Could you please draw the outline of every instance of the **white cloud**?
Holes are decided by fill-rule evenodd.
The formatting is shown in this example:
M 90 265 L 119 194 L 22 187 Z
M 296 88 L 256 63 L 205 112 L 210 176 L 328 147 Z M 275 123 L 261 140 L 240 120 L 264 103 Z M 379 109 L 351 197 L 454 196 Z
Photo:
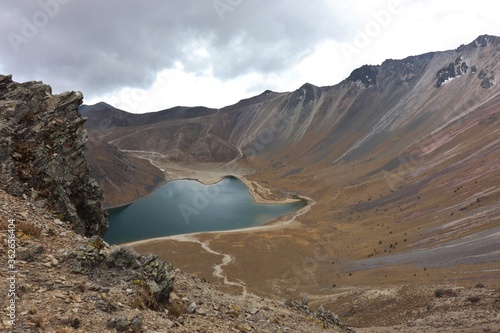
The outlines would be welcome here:
M 179 62 L 175 68 L 161 71 L 156 77 L 155 81 L 149 89 L 123 88 L 118 91 L 89 99 L 86 103 L 91 104 L 104 101 L 116 107 L 130 112 L 141 113 L 161 110 L 169 107 L 180 106 L 204 106 L 218 108 L 236 103 L 240 99 L 252 96 L 259 92 L 255 90 L 248 91 L 248 87 L 253 86 L 261 79 L 257 74 L 248 74 L 237 79 L 229 80 L 216 79 L 208 69 L 204 74 L 187 73 Z
M 0 70 L 6 74 L 13 74 L 16 80 L 41 80 L 53 86 L 55 92 L 72 89 L 82 90 L 88 104 L 103 101 L 132 112 L 149 112 L 179 105 L 221 107 L 270 89 L 276 91 L 292 91 L 306 82 L 321 86 L 335 84 L 346 78 L 352 70 L 364 64 L 379 64 L 388 58 L 402 58 L 427 52 L 456 48 L 482 34 L 500 35 L 499 4 L 490 0 L 467 1 L 463 0 L 320 0 L 308 3 L 304 0 L 244 1 L 220 18 L 210 2 L 163 1 L 153 0 L 143 3 L 127 2 L 116 6 L 117 0 L 102 1 L 91 0 L 83 2 L 72 1 L 60 6 L 58 13 L 25 45 L 20 45 L 20 53 L 13 54 L 7 38 L 0 39 Z M 42 9 L 36 1 L 21 0 L 14 2 L 0 2 L 0 31 L 22 33 L 22 16 L 29 18 Z

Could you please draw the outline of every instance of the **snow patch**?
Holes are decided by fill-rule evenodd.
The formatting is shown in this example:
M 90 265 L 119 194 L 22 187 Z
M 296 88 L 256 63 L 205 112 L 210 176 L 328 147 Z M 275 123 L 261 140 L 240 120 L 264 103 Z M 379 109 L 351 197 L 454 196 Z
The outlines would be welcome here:
M 455 79 L 455 77 L 451 77 L 447 79 L 441 84 L 442 86 L 445 85 Z M 459 77 L 458 75 L 457 77 Z

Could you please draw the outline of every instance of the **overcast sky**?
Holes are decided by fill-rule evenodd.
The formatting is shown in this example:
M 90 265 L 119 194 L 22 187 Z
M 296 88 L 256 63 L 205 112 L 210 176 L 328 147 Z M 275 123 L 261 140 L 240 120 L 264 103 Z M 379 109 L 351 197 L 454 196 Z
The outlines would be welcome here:
M 491 0 L 286 0 L 106 0 L 1 0 L 0 5 L 0 74 L 13 74 L 15 81 L 41 80 L 52 86 L 55 93 L 71 90 L 83 91 L 87 105 L 103 101 L 128 111 L 141 113 L 159 110 L 179 105 L 221 107 L 258 94 L 267 89 L 278 91 L 292 91 L 307 82 L 320 86 L 336 84 L 348 76 L 352 70 L 364 64 L 379 64 L 387 58 L 397 59 L 426 52 L 451 49 L 470 42 L 482 34 L 500 35 L 499 3 Z

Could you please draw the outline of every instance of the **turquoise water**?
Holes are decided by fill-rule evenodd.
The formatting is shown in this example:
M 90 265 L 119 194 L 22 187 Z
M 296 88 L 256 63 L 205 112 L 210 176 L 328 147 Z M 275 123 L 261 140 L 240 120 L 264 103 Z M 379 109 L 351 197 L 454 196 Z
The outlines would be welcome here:
M 205 185 L 193 180 L 180 180 L 170 182 L 162 186 L 150 196 L 135 202 L 129 205 L 109 210 L 109 229 L 104 238 L 109 244 L 116 244 L 158 237 L 205 231 L 217 231 L 238 229 L 261 225 L 274 220 L 283 215 L 292 213 L 304 206 L 306 202 L 298 202 L 286 204 L 255 204 L 245 184 L 235 177 L 226 177 L 217 184 Z

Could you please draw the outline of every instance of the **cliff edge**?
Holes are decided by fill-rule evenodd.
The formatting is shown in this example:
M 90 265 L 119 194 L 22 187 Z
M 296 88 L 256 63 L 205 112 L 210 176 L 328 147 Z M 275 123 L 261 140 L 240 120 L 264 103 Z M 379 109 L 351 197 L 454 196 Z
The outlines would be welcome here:
M 87 236 L 104 235 L 108 228 L 106 213 L 102 208 L 103 192 L 89 175 L 89 168 L 84 155 L 86 135 L 83 125 L 86 119 L 78 113 L 78 107 L 84 98 L 80 92 L 68 92 L 53 96 L 50 86 L 37 82 L 18 83 L 13 81 L 11 76 L 0 76 L 0 188 L 12 195 L 30 197 L 41 207 L 45 206 L 59 213 L 62 219 L 70 222 L 73 230 L 79 234 Z

